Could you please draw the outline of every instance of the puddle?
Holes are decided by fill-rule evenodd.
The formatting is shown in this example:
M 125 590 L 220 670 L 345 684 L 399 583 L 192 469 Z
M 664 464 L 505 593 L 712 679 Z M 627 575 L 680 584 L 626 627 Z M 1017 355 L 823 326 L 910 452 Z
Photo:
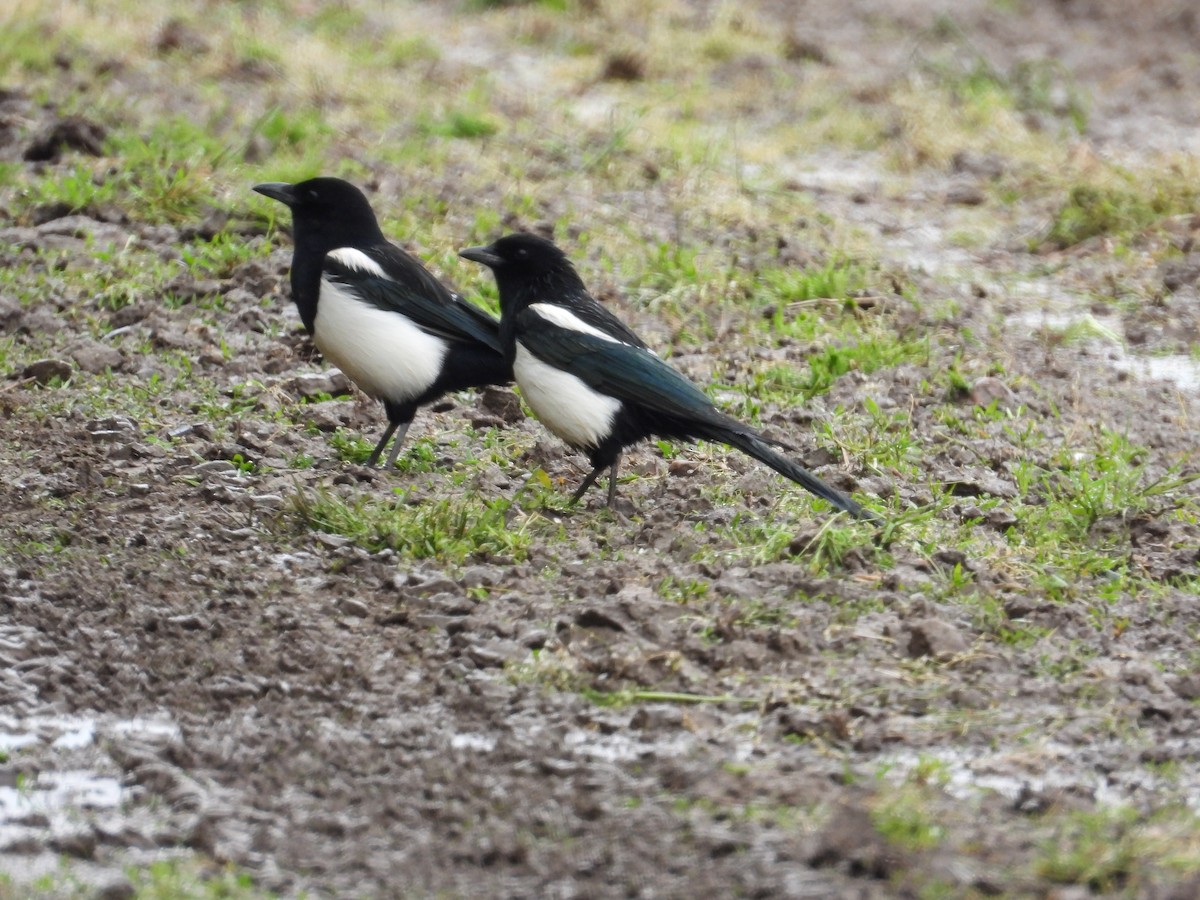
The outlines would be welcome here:
M 619 733 L 604 735 L 579 729 L 568 731 L 563 740 L 566 748 L 576 754 L 612 763 L 631 761 L 648 757 L 678 757 L 684 755 L 692 746 L 693 740 L 690 734 L 680 734 L 666 740 L 652 742 L 636 740 Z
M 1097 315 L 1087 311 L 1036 309 L 1008 316 L 1007 326 L 1032 331 L 1044 330 L 1060 334 L 1070 334 L 1079 339 L 1100 341 L 1108 347 L 1108 361 L 1112 367 L 1141 379 L 1171 382 L 1180 390 L 1195 391 L 1200 390 L 1200 361 L 1186 354 L 1170 354 L 1147 356 L 1132 353 L 1127 348 L 1122 320 L 1119 315 Z
M 89 746 L 95 741 L 95 722 L 86 720 L 81 726 L 64 732 L 54 739 L 51 746 L 62 749 L 77 749 Z
M 919 770 L 927 770 L 932 782 L 940 784 L 947 793 L 964 801 L 989 791 L 1016 802 L 1030 793 L 1070 791 L 1089 793 L 1099 805 L 1118 806 L 1134 802 L 1138 794 L 1159 792 L 1166 787 L 1153 772 L 1143 769 L 1125 773 L 1125 784 L 1113 784 L 1110 779 L 1083 762 L 1077 763 L 1080 749 L 1054 743 L 1034 748 L 1021 748 L 1008 753 L 973 754 L 960 749 L 942 748 L 919 752 L 903 751 L 881 759 L 889 780 L 903 781 Z M 1172 784 L 1190 808 L 1200 813 L 1200 779 L 1193 777 L 1190 783 Z M 1186 754 L 1188 748 L 1182 747 L 1179 752 Z
M 94 740 L 95 728 L 94 720 L 77 717 L 40 717 L 20 718 L 9 716 L 0 716 L 0 751 L 8 753 L 44 743 L 69 749 L 88 745 Z
M 1149 357 L 1141 357 L 1123 352 L 1113 360 L 1115 366 L 1119 369 L 1140 378 L 1172 382 L 1182 390 L 1196 391 L 1200 389 L 1200 360 L 1179 354 Z
M 120 805 L 123 790 L 117 778 L 82 770 L 65 770 L 57 772 L 42 772 L 28 783 L 15 786 L 0 786 L 0 824 L 26 819 L 36 815 L 49 816 L 70 809 L 113 809 Z
M 496 738 L 490 736 L 476 733 L 460 733 L 452 736 L 450 742 L 451 749 L 464 749 L 483 753 L 490 752 L 496 748 Z
M 108 725 L 106 730 L 116 734 L 135 734 L 147 737 L 155 737 L 176 739 L 182 736 L 179 727 L 174 721 L 167 719 L 157 719 L 136 718 L 128 720 L 122 720 Z
M 180 733 L 174 721 L 143 718 L 113 721 L 77 716 L 0 716 L 0 750 L 9 756 L 0 771 L 0 825 L 48 819 L 72 810 L 114 809 L 121 805 L 123 792 L 116 766 L 98 746 L 98 733 L 129 734 L 149 737 L 172 738 Z

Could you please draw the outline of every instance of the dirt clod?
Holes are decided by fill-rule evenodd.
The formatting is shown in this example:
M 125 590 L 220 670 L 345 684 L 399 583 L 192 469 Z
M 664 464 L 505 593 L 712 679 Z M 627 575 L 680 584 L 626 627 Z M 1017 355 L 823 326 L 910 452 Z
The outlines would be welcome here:
M 98 123 L 79 116 L 69 116 L 56 121 L 45 129 L 28 144 L 23 153 L 23 159 L 29 162 L 53 162 L 58 160 L 64 152 L 76 152 L 94 156 L 101 156 L 104 151 L 104 142 L 107 137 L 107 130 Z
M 940 619 L 925 618 L 908 623 L 908 633 L 906 651 L 909 656 L 914 658 L 929 656 L 941 659 L 947 659 L 964 652 L 969 648 L 969 641 L 957 627 Z
M 36 361 L 28 365 L 22 370 L 21 377 L 34 379 L 40 384 L 46 384 L 56 379 L 63 380 L 70 378 L 73 370 L 70 364 L 62 360 L 50 359 Z
M 818 835 L 808 858 L 809 864 L 818 868 L 837 867 L 852 875 L 885 880 L 901 865 L 903 854 L 883 841 L 875 829 L 868 810 L 860 805 L 841 804 L 834 810 L 828 822 Z

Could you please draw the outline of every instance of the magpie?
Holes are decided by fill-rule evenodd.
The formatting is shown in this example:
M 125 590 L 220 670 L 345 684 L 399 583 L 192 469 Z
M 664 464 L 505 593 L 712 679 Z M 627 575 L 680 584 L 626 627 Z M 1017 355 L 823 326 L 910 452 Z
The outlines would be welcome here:
M 290 276 L 292 294 L 305 328 L 320 352 L 367 395 L 382 402 L 389 421 L 367 464 L 374 466 L 394 433 L 395 441 L 386 462 L 389 468 L 394 464 L 417 409 L 450 392 L 478 386 L 508 384 L 512 380 L 511 365 L 505 360 L 497 318 L 453 293 L 427 271 L 418 260 L 385 239 L 367 198 L 358 188 L 340 178 L 320 177 L 294 184 L 275 182 L 257 184 L 252 190 L 285 204 L 292 210 L 294 246 Z
M 608 506 L 614 504 L 618 467 L 623 449 L 651 436 L 690 440 L 701 439 L 725 443 L 745 452 L 855 518 L 878 521 L 878 517 L 769 446 L 791 449 L 720 412 L 699 388 L 654 353 L 635 333 L 591 296 L 570 261 L 554 243 L 531 234 L 517 233 L 500 238 L 490 245 L 460 250 L 460 256 L 491 268 L 497 283 L 501 305 L 500 336 L 516 381 L 531 409 L 547 428 L 573 448 L 588 453 L 592 468 L 570 501 L 577 502 L 605 469 L 609 469 Z

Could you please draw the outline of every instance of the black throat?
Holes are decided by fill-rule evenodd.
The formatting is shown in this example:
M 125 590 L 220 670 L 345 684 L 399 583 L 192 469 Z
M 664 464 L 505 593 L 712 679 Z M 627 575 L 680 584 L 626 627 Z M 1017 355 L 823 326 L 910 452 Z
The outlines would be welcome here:
M 294 247 L 290 278 L 293 299 L 306 329 L 310 335 L 314 333 L 324 260 L 329 252 L 344 247 L 351 247 L 365 251 L 387 241 L 373 217 L 367 220 L 312 219 L 301 211 L 295 211 L 293 219 Z
M 536 303 L 545 303 L 572 308 L 590 300 L 584 284 L 572 266 L 547 268 L 538 271 L 513 271 L 505 267 L 495 270 L 501 310 L 500 337 L 510 364 L 515 357 L 516 333 L 516 317 L 523 310 Z

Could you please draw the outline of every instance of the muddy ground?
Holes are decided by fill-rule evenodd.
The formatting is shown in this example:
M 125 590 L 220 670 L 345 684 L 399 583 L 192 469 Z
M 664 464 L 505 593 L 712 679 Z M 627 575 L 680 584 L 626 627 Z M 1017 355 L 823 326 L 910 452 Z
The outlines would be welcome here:
M 600 511 L 513 507 L 507 527 L 526 536 L 518 551 L 421 558 L 297 526 L 296 499 L 318 490 L 373 503 L 402 486 L 414 511 L 457 491 L 513 497 L 538 467 L 564 492 L 584 466 L 501 395 L 453 397 L 413 428 L 434 458 L 409 472 L 383 472 L 340 460 L 329 442 L 335 430 L 375 436 L 382 420 L 372 403 L 341 391 L 307 347 L 286 297 L 287 240 L 214 283 L 181 273 L 174 307 L 147 296 L 107 313 L 108 338 L 79 337 L 73 329 L 89 291 L 49 272 L 40 302 L 0 296 L 0 325 L 22 358 L 1 387 L 0 748 L 0 895 L 131 895 L 154 860 L 179 859 L 208 879 L 230 866 L 253 881 L 236 890 L 312 896 L 779 897 L 1200 895 L 1200 780 L 1196 488 L 1184 486 L 1132 520 L 1110 515 L 1094 526 L 1157 591 L 1111 596 L 1102 623 L 1072 591 L 1009 578 L 1003 534 L 1015 526 L 1014 444 L 1000 419 L 962 439 L 934 415 L 941 401 L 920 388 L 952 359 L 1026 409 L 1058 446 L 1084 440 L 1098 422 L 1132 436 L 1148 478 L 1189 463 L 1198 414 L 1195 218 L 1172 222 L 1182 259 L 1164 270 L 1139 253 L 1109 254 L 1101 238 L 1077 250 L 1029 253 L 1027 236 L 1044 224 L 1053 199 L 1033 196 L 999 210 L 1005 238 L 966 250 L 949 239 L 1001 157 L 899 174 L 867 154 L 827 169 L 799 164 L 795 189 L 873 239 L 882 265 L 903 273 L 926 304 L 884 303 L 896 326 L 989 336 L 985 342 L 941 343 L 928 360 L 843 376 L 801 416 L 771 406 L 763 421 L 799 438 L 824 475 L 898 516 L 932 502 L 931 484 L 958 483 L 960 499 L 938 514 L 961 522 L 983 515 L 971 506 L 995 496 L 973 545 L 917 548 L 895 534 L 886 560 L 865 551 L 820 577 L 800 558 L 822 522 L 819 512 L 795 521 L 794 555 L 717 554 L 724 524 L 772 514 L 782 483 L 748 461 L 708 448 L 668 461 L 651 447 L 634 454 L 623 517 Z M 1000 70 L 1029 58 L 1056 58 L 1091 105 L 1080 152 L 1134 161 L 1155 150 L 1197 154 L 1200 24 L 1189 3 L 1145 3 L 1137 14 L 1098 1 L 1031 4 L 1018 16 L 999 3 L 953 4 L 955 26 Z M 822 52 L 822 66 L 864 90 L 917 67 L 915 45 L 951 6 L 932 2 L 764 3 L 760 9 Z M 109 210 L 52 210 L 0 220 L 0 253 L 8 266 L 52 248 L 65 271 L 95 267 L 94 246 L 136 243 L 169 258 L 196 233 Z M 813 449 L 802 428 L 866 397 L 911 412 L 921 478 L 876 472 Z M 29 167 L 57 113 L 9 83 L 5 159 Z M 156 394 L 145 421 L 104 412 L 104 392 L 179 375 L 149 346 L 193 358 L 198 386 Z M 465 444 L 479 454 L 489 428 L 515 430 L 524 453 L 450 481 Z M 1087 315 L 1126 341 L 1059 341 L 1045 324 Z M 956 565 L 988 599 L 991 619 L 942 588 Z M 1159 302 L 1100 308 L 1093 299 L 1116 284 L 1133 285 Z M 269 240 L 261 218 L 211 225 L 249 243 Z M 681 360 L 695 371 L 733 348 L 716 339 Z M 737 502 L 710 500 L 708 478 L 736 485 Z M 684 599 L 663 589 L 666 581 L 706 588 Z M 129 74 L 129 92 L 153 92 L 154 80 Z M 1004 642 L 1010 630 L 1036 626 L 1036 640 Z M 429 13 L 435 23 L 467 14 L 448 4 Z M 67 153 L 89 152 L 81 133 Z

